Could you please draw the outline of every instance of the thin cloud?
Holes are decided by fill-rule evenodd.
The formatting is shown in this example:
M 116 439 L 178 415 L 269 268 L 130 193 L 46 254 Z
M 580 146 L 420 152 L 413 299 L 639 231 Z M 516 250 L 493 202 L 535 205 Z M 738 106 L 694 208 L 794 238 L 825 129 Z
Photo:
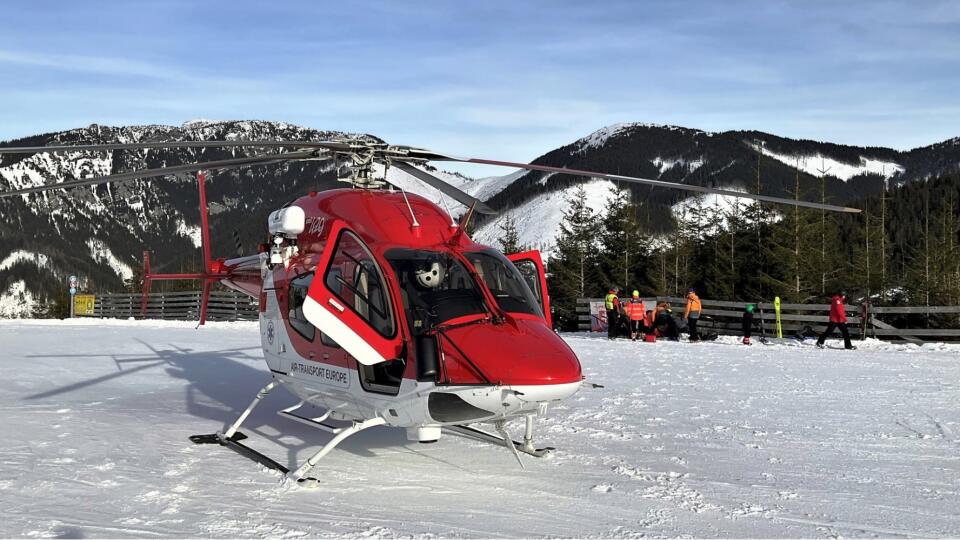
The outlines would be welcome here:
M 18 51 L 0 50 L 0 63 L 16 64 L 67 71 L 76 71 L 90 73 L 141 77 L 170 80 L 182 80 L 186 78 L 185 74 L 176 70 L 172 70 L 166 67 L 139 61 L 116 57 L 105 57 L 74 55 L 57 55 L 33 53 Z

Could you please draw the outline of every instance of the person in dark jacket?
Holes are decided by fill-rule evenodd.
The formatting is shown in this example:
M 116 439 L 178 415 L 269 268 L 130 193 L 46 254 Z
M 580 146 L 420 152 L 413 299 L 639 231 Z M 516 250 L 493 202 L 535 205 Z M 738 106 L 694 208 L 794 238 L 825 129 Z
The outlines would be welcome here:
M 831 302 L 829 321 L 826 329 L 820 336 L 816 344 L 817 348 L 823 348 L 825 339 L 833 333 L 834 329 L 839 328 L 844 340 L 845 348 L 849 350 L 856 349 L 851 342 L 847 326 L 847 319 L 845 310 L 846 294 L 842 292 L 832 297 Z
M 743 335 L 742 343 L 745 345 L 751 345 L 751 337 L 754 320 L 754 304 L 747 304 L 744 310 L 741 323 Z
M 665 337 L 670 340 L 675 341 L 679 340 L 679 329 L 675 320 L 672 315 L 672 311 L 668 303 L 662 302 L 656 306 L 653 324 L 659 335 Z

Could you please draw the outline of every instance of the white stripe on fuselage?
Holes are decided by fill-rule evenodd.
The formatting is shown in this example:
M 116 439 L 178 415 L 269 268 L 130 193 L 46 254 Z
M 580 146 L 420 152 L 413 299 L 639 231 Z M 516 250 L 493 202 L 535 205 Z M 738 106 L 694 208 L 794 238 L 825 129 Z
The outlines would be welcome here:
M 308 296 L 303 305 L 303 313 L 307 320 L 315 327 L 330 337 L 360 363 L 366 365 L 373 365 L 387 360 L 372 347 L 351 328 L 332 313 L 325 306 Z

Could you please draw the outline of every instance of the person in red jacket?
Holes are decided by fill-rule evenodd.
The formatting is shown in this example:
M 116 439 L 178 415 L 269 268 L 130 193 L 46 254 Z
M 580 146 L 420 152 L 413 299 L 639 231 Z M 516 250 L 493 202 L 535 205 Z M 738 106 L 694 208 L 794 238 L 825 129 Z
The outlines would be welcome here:
M 833 295 L 831 302 L 829 321 L 827 328 L 820 336 L 816 344 L 817 348 L 823 348 L 825 340 L 828 336 L 832 334 L 835 328 L 839 328 L 844 339 L 845 348 L 849 350 L 856 349 L 851 343 L 850 337 L 848 332 L 845 308 L 846 296 L 845 292 Z

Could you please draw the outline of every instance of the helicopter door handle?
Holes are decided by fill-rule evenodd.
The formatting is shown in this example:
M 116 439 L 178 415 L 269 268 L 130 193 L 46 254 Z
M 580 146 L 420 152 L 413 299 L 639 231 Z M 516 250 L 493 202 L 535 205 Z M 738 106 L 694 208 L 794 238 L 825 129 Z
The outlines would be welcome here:
M 342 312 L 345 310 L 344 306 L 343 306 L 331 298 L 327 302 L 339 311 Z

